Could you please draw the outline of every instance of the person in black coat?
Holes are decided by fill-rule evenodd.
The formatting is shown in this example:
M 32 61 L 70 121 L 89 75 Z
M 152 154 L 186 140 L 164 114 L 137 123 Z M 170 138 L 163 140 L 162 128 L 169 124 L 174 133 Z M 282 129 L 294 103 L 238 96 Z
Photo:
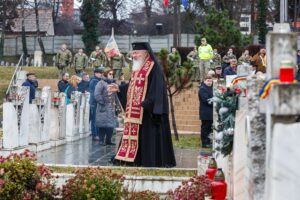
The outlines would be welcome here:
M 200 106 L 199 111 L 199 115 L 201 122 L 201 135 L 202 147 L 205 148 L 211 147 L 211 141 L 209 137 L 210 133 L 212 132 L 213 116 L 213 103 L 208 100 L 213 97 L 213 88 L 212 86 L 213 80 L 211 76 L 206 76 L 204 80 L 201 84 L 199 90 L 198 97 L 199 95 Z
M 69 75 L 68 73 L 63 73 L 62 78 L 58 83 L 58 90 L 60 93 L 65 91 L 68 85 Z
M 89 78 L 89 74 L 85 73 L 83 73 L 82 76 L 82 80 L 78 85 L 78 91 L 82 93 L 90 92 L 89 91 L 89 86 L 90 82 Z
M 38 83 L 36 79 L 36 77 L 34 73 L 27 73 L 26 75 L 27 79 L 26 80 L 22 85 L 22 86 L 26 86 L 30 88 L 29 99 L 29 103 L 31 104 L 33 99 L 35 99 L 35 94 L 37 86 L 38 88 Z

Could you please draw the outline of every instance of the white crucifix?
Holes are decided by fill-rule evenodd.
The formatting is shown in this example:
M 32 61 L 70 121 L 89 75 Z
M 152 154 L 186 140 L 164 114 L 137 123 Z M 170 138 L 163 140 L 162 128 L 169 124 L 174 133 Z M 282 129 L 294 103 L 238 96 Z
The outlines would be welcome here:
M 141 80 L 142 81 L 146 80 L 142 77 L 142 74 L 140 74 L 140 76 L 136 79 L 138 80 L 138 84 L 141 84 Z

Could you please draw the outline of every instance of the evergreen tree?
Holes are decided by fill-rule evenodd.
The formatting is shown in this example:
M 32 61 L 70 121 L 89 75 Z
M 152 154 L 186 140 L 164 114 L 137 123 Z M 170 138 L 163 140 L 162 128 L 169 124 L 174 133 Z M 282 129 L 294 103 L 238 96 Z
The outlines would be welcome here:
M 177 55 L 171 59 L 169 61 L 168 59 L 168 55 L 169 53 L 167 49 L 161 49 L 159 53 L 158 54 L 160 63 L 163 69 L 165 77 L 167 88 L 168 95 L 170 103 L 171 114 L 172 120 L 172 124 L 174 132 L 175 138 L 177 141 L 179 140 L 175 117 L 174 103 L 173 99 L 176 94 L 178 94 L 183 91 L 192 87 L 191 79 L 194 73 L 193 64 L 191 60 L 187 60 L 189 61 L 183 63 L 183 66 L 178 67 L 177 68 L 176 63 L 178 63 L 179 57 L 179 55 Z
M 200 35 L 195 37 L 195 43 L 198 47 L 201 43 L 201 38 L 204 37 L 207 39 L 208 43 L 212 45 L 213 48 L 217 48 L 223 50 L 228 47 L 233 45 L 237 47 L 243 47 L 250 43 L 250 37 L 244 35 L 240 32 L 238 24 L 234 21 L 229 19 L 228 11 L 217 10 L 214 8 L 208 9 L 208 11 L 204 21 L 200 22 L 196 24 L 196 33 Z
M 265 44 L 266 35 L 268 31 L 267 27 L 266 20 L 268 9 L 268 0 L 258 0 L 257 8 L 258 14 L 258 18 L 256 23 L 257 27 L 259 43 L 261 44 Z
M 94 50 L 95 46 L 99 44 L 99 39 L 98 41 L 99 33 L 98 29 L 99 21 L 99 13 L 101 6 L 101 1 L 99 0 L 83 0 L 82 5 L 80 10 L 81 14 L 80 18 L 84 25 L 84 30 L 82 36 L 82 40 L 85 46 L 87 54 Z

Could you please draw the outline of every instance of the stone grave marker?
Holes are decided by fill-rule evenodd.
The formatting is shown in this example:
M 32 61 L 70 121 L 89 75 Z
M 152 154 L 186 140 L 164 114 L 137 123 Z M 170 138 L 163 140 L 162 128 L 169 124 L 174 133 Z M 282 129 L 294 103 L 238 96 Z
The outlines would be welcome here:
M 34 54 L 34 66 L 37 67 L 41 67 L 43 63 L 42 58 L 42 51 L 35 51 Z

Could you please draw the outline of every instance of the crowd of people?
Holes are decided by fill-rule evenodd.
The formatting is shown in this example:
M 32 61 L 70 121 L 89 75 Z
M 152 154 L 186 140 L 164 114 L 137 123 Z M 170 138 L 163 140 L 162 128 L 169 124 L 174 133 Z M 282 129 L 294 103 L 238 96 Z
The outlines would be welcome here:
M 61 74 L 61 78 L 57 85 L 58 91 L 66 94 L 66 104 L 70 103 L 71 96 L 74 91 L 90 94 L 90 119 L 92 140 L 99 140 L 100 145 L 116 145 L 112 141 L 113 132 L 118 125 L 117 115 L 123 110 L 125 116 L 124 133 L 132 136 L 123 135 L 115 161 L 138 166 L 165 166 L 170 167 L 176 165 L 173 149 L 168 114 L 168 104 L 166 88 L 163 72 L 148 43 L 134 43 L 132 51 L 126 55 L 126 59 L 131 69 L 131 79 L 125 82 L 122 76 L 122 70 L 125 60 L 125 56 L 120 53 L 114 58 L 107 58 L 104 52 L 97 46 L 89 58 L 83 53 L 83 49 L 79 49 L 78 53 L 73 58 L 71 53 L 64 44 L 56 56 L 57 66 Z M 200 46 L 193 49 L 186 57 L 193 62 L 195 70 L 193 79 L 200 82 L 198 97 L 200 102 L 199 116 L 201 121 L 201 139 L 203 147 L 211 147 L 211 142 L 209 136 L 212 131 L 213 117 L 213 106 L 209 99 L 213 97 L 213 79 L 223 79 L 228 75 L 233 75 L 237 74 L 238 65 L 249 65 L 253 74 L 266 72 L 266 50 L 263 46 L 253 57 L 249 55 L 247 48 L 238 59 L 234 53 L 233 48 L 229 48 L 227 52 L 223 57 L 207 43 L 206 39 L 202 38 Z M 35 90 L 38 86 L 34 73 L 27 73 L 27 79 L 22 85 L 30 87 L 30 104 L 35 97 Z M 176 48 L 172 48 L 168 58 L 169 62 L 177 57 L 175 65 L 179 68 L 182 64 L 180 55 Z M 94 68 L 94 73 L 91 79 L 85 71 L 89 64 Z M 70 77 L 66 70 L 72 64 L 77 74 Z M 300 73 L 297 66 L 296 79 L 300 81 Z M 300 65 L 300 49 L 297 53 L 297 61 Z M 139 133 L 138 138 L 135 133 Z
M 125 66 L 125 62 L 130 64 L 132 61 L 131 55 L 129 54 L 125 56 L 121 53 L 119 53 L 112 57 L 108 57 L 103 50 L 98 46 L 96 46 L 94 51 L 90 54 L 89 58 L 81 47 L 77 53 L 73 56 L 70 50 L 68 49 L 66 44 L 63 44 L 60 49 L 57 53 L 55 57 L 55 65 L 59 70 L 59 74 L 60 76 L 67 71 L 68 68 L 70 67 L 74 68 L 76 75 L 80 76 L 85 69 L 89 67 L 94 68 L 101 66 L 106 67 L 110 67 L 114 72 L 116 78 L 119 78 L 122 74 L 122 70 Z
M 202 147 L 210 148 L 213 145 L 209 136 L 212 132 L 213 116 L 213 105 L 210 100 L 213 96 L 213 80 L 219 80 L 224 78 L 228 75 L 237 75 L 237 70 L 240 65 L 248 66 L 251 70 L 252 74 L 262 75 L 266 73 L 267 66 L 266 59 L 266 51 L 265 47 L 261 47 L 257 53 L 253 57 L 249 54 L 249 50 L 245 49 L 242 54 L 237 60 L 237 58 L 233 51 L 233 48 L 229 48 L 226 54 L 222 57 L 218 53 L 217 49 L 213 49 L 207 42 L 205 38 L 202 38 L 201 43 L 198 49 L 195 47 L 193 51 L 188 54 L 187 58 L 194 62 L 194 67 L 199 68 L 198 72 L 200 76 L 199 77 L 197 73 L 194 77 L 196 81 L 198 76 L 200 79 L 200 85 L 198 95 L 200 103 L 199 112 L 199 117 L 201 121 L 201 137 Z M 297 52 L 297 63 L 296 67 L 295 80 L 300 81 L 300 71 L 298 66 L 300 66 L 300 49 Z

